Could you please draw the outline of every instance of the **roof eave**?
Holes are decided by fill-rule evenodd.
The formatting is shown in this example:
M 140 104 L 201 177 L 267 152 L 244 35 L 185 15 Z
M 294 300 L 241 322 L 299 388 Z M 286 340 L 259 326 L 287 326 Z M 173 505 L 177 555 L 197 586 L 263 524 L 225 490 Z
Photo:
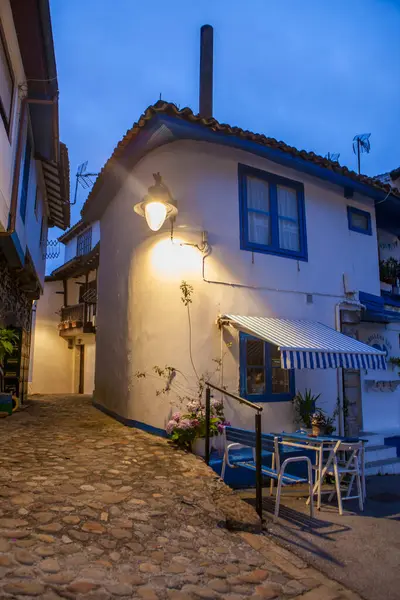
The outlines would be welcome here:
M 172 116 L 162 113 L 153 115 L 133 139 L 126 144 L 121 155 L 113 159 L 114 164 L 117 161 L 125 166 L 125 170 L 132 169 L 139 160 L 145 155 L 156 149 L 173 141 L 184 140 L 203 141 L 238 149 L 260 156 L 279 164 L 341 187 L 371 198 L 375 201 L 383 200 L 388 195 L 384 190 L 368 185 L 327 168 L 311 162 L 289 152 L 262 145 L 258 143 L 235 135 L 213 130 L 198 123 L 189 122 L 181 117 Z M 102 175 L 99 182 L 100 186 L 95 192 L 96 199 L 94 203 L 94 197 L 89 197 L 82 210 L 82 218 L 85 223 L 99 219 L 106 208 L 105 204 L 112 195 L 107 185 L 107 178 L 112 170 L 112 163 L 107 172 Z M 174 134 L 174 140 L 158 138 L 153 144 L 149 145 L 150 138 L 161 125 L 165 125 Z M 114 195 L 117 190 L 116 178 L 114 178 Z M 107 193 L 102 195 L 102 189 L 107 186 Z

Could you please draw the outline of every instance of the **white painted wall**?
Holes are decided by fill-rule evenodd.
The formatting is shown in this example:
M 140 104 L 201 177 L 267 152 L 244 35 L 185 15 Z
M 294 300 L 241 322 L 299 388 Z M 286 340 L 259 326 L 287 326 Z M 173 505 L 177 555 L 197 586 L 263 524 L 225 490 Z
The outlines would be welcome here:
M 364 431 L 377 432 L 394 430 L 400 427 L 400 386 L 394 391 L 368 391 L 367 380 L 384 381 L 400 381 L 400 369 L 387 362 L 387 371 L 370 370 L 361 372 L 363 423 Z M 400 323 L 386 324 L 363 323 L 355 327 L 358 339 L 371 345 L 379 344 L 382 349 L 387 348 L 387 357 L 400 357 Z M 381 336 L 377 340 L 376 335 Z
M 63 295 L 55 293 L 63 290 L 62 282 L 49 282 L 45 284 L 44 293 L 38 301 L 35 323 L 33 356 L 33 367 L 32 382 L 30 386 L 30 393 L 73 393 L 73 352 L 69 350 L 67 342 L 59 336 L 58 325 L 60 321 L 59 311 L 63 303 Z
M 9 136 L 0 117 L 0 230 L 7 230 L 15 164 L 15 160 L 21 107 L 21 102 L 18 92 L 18 86 L 26 80 L 24 72 L 11 10 L 9 0 L 1 0 L 0 5 L 0 18 L 4 31 L 15 81 L 12 117 L 12 122 Z M 20 214 L 20 189 L 18 193 L 18 200 L 16 226 L 16 231 L 23 255 L 29 249 L 40 283 L 43 287 L 45 264 L 44 254 L 46 250 L 47 232 L 47 221 L 44 233 L 44 244 L 40 246 L 40 235 L 42 215 L 48 213 L 43 201 L 41 202 L 35 215 L 34 207 L 37 185 L 41 188 L 42 198 L 44 198 L 44 188 L 40 163 L 33 159 L 34 153 L 32 148 L 25 224 L 23 223 Z M 20 175 L 20 186 L 22 181 L 24 152 L 23 152 Z
M 71 260 L 76 257 L 77 253 L 77 236 L 75 236 L 65 244 L 64 262 L 67 262 Z M 96 244 L 100 241 L 100 221 L 96 221 L 91 224 L 92 230 L 92 248 L 94 248 Z
M 111 202 L 101 220 L 101 257 L 99 275 L 99 292 L 95 392 L 96 401 L 121 415 L 163 428 L 177 399 L 155 395 L 161 384 L 156 378 L 137 379 L 136 371 L 150 371 L 153 365 L 172 365 L 189 377 L 189 388 L 195 382 L 188 354 L 188 330 L 187 315 L 181 302 L 179 286 L 183 278 L 195 288 L 192 307 L 193 353 L 198 373 L 214 370 L 212 359 L 222 356 L 220 334 L 215 322 L 219 313 L 230 312 L 239 314 L 316 319 L 334 328 L 334 307 L 343 297 L 343 272 L 354 289 L 379 295 L 377 244 L 373 203 L 369 199 L 357 196 L 350 202 L 343 197 L 343 190 L 245 152 L 200 142 L 178 141 L 150 153 L 135 167 L 123 188 Z M 269 171 L 305 183 L 307 235 L 309 259 L 306 263 L 270 255 L 254 254 L 240 249 L 237 162 Z M 153 181 L 152 172 L 160 171 L 178 202 L 179 213 L 176 224 L 174 244 L 170 241 L 169 223 L 158 233 L 150 232 L 145 221 L 134 213 L 133 204 L 142 198 Z M 337 397 L 336 370 L 296 372 L 296 388 L 311 387 L 314 393 L 322 392 L 321 402 L 332 413 Z M 237 334 L 227 331 L 223 336 L 224 374 L 223 383 L 232 391 L 238 391 L 239 379 Z M 292 426 L 291 403 L 265 404 L 262 426 L 267 432 Z M 348 230 L 347 203 L 371 211 L 374 235 L 366 236 Z M 194 248 L 180 245 L 179 241 L 200 243 L 202 230 L 208 231 L 213 253 L 206 260 L 205 279 L 258 287 L 253 289 L 202 281 L 202 254 Z M 235 406 L 227 409 L 228 416 L 236 425 L 253 426 L 253 416 L 251 411 Z M 313 304 L 306 304 L 306 292 L 315 294 Z
M 69 240 L 65 246 L 64 260 L 64 264 L 65 263 L 71 260 L 76 257 L 77 251 L 77 238 L 76 236 Z
M 13 71 L 15 80 L 15 86 L 12 119 L 12 123 L 10 131 L 10 136 L 8 136 L 1 118 L 0 119 L 0 230 L 7 229 L 9 211 L 11 199 L 11 194 L 17 139 L 17 134 L 20 106 L 20 102 L 18 98 L 18 85 L 24 81 L 25 77 L 10 5 L 8 0 L 3 0 L 0 3 L 0 18 L 4 31 Z

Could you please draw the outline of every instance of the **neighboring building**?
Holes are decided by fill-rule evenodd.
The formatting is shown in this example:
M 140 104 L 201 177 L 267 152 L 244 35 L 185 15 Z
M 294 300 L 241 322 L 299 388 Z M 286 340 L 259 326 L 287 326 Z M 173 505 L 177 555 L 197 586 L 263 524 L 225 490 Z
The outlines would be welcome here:
M 58 120 L 58 85 L 48 0 L 1 0 L 0 5 L 0 326 L 15 327 L 19 337 L 19 343 L 14 355 L 6 360 L 4 386 L 6 391 L 13 391 L 23 400 L 26 394 L 29 365 L 32 303 L 43 291 L 48 228 L 55 226 L 64 229 L 69 226 L 69 170 L 67 148 L 59 141 Z
M 64 264 L 53 271 L 50 276 L 46 276 L 43 297 L 37 302 L 35 324 L 32 383 L 30 387 L 30 393 L 79 393 L 92 394 L 94 386 L 95 358 L 96 307 L 97 299 L 97 270 L 99 262 L 100 236 L 99 221 L 88 225 L 80 221 L 58 239 L 65 247 Z
M 157 377 L 138 377 L 137 372 L 151 372 L 153 366 L 173 366 L 187 377 L 189 392 L 196 386 L 188 346 L 188 322 L 179 287 L 183 279 L 195 288 L 191 306 L 193 358 L 198 374 L 213 370 L 213 359 L 223 360 L 216 383 L 253 401 L 264 402 L 263 431 L 294 430 L 291 400 L 296 390 L 321 393 L 320 404 L 332 416 L 339 397 L 341 414 L 337 430 L 355 434 L 363 430 L 377 432 L 400 427 L 400 405 L 397 372 L 373 368 L 384 365 L 381 343 L 376 349 L 376 336 L 391 335 L 393 355 L 399 355 L 400 312 L 381 302 L 377 228 L 393 236 L 399 234 L 400 197 L 379 181 L 360 175 L 312 153 L 302 152 L 281 142 L 193 114 L 191 110 L 161 101 L 149 107 L 120 143 L 98 177 L 81 213 L 87 223 L 100 218 L 102 255 L 99 271 L 98 320 L 94 401 L 98 406 L 132 424 L 162 433 L 176 401 L 174 394 L 157 394 L 161 384 Z M 168 186 L 179 210 L 172 231 L 170 219 L 155 233 L 132 209 L 140 202 L 158 171 Z M 226 399 L 228 419 L 236 425 L 253 428 L 253 412 Z M 349 338 L 325 329 L 325 340 L 318 322 L 370 344 L 355 345 Z M 292 357 L 283 348 L 302 350 Z M 343 396 L 352 405 L 343 411 Z M 374 299 L 379 308 L 370 310 Z M 247 317 L 262 317 L 259 322 Z M 345 369 L 332 368 L 341 363 Z

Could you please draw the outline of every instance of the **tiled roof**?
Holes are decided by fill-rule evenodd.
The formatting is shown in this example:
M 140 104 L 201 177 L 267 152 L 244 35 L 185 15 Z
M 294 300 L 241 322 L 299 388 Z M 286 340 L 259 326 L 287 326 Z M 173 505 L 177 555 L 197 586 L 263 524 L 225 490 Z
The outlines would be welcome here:
M 90 252 L 81 256 L 76 256 L 53 271 L 50 275 L 45 277 L 46 282 L 62 280 L 72 277 L 79 277 L 92 270 L 96 269 L 99 265 L 100 243 L 99 241 Z
M 78 235 L 85 230 L 88 226 L 88 224 L 83 222 L 81 218 L 80 220 L 71 227 L 63 234 L 58 238 L 58 241 L 65 244 L 69 241 L 74 237 Z
M 138 120 L 119 142 L 113 153 L 100 172 L 82 210 L 82 215 L 95 198 L 105 178 L 124 151 L 127 145 L 132 141 L 151 119 L 158 115 L 166 115 L 197 124 L 210 130 L 254 142 L 258 144 L 284 152 L 310 162 L 355 181 L 387 193 L 391 191 L 390 186 L 383 183 L 377 179 L 364 175 L 360 175 L 344 166 L 314 153 L 298 149 L 274 138 L 268 137 L 263 134 L 259 134 L 227 124 L 220 123 L 214 118 L 205 118 L 198 114 L 194 114 L 190 108 L 179 109 L 175 104 L 160 100 L 155 104 L 149 106 Z
M 393 181 L 399 178 L 400 176 L 400 167 L 396 169 L 391 171 L 390 174 L 390 176 Z

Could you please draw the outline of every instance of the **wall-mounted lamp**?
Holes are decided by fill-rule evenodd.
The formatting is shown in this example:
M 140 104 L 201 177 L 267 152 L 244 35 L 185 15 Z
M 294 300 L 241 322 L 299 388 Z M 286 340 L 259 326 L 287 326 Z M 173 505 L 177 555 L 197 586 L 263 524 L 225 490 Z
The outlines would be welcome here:
M 150 229 L 157 232 L 162 226 L 167 218 L 175 218 L 178 212 L 176 204 L 167 186 L 163 183 L 160 173 L 154 173 L 155 185 L 148 188 L 148 193 L 141 202 L 137 203 L 134 207 L 134 211 L 141 216 L 146 218 L 147 223 Z

